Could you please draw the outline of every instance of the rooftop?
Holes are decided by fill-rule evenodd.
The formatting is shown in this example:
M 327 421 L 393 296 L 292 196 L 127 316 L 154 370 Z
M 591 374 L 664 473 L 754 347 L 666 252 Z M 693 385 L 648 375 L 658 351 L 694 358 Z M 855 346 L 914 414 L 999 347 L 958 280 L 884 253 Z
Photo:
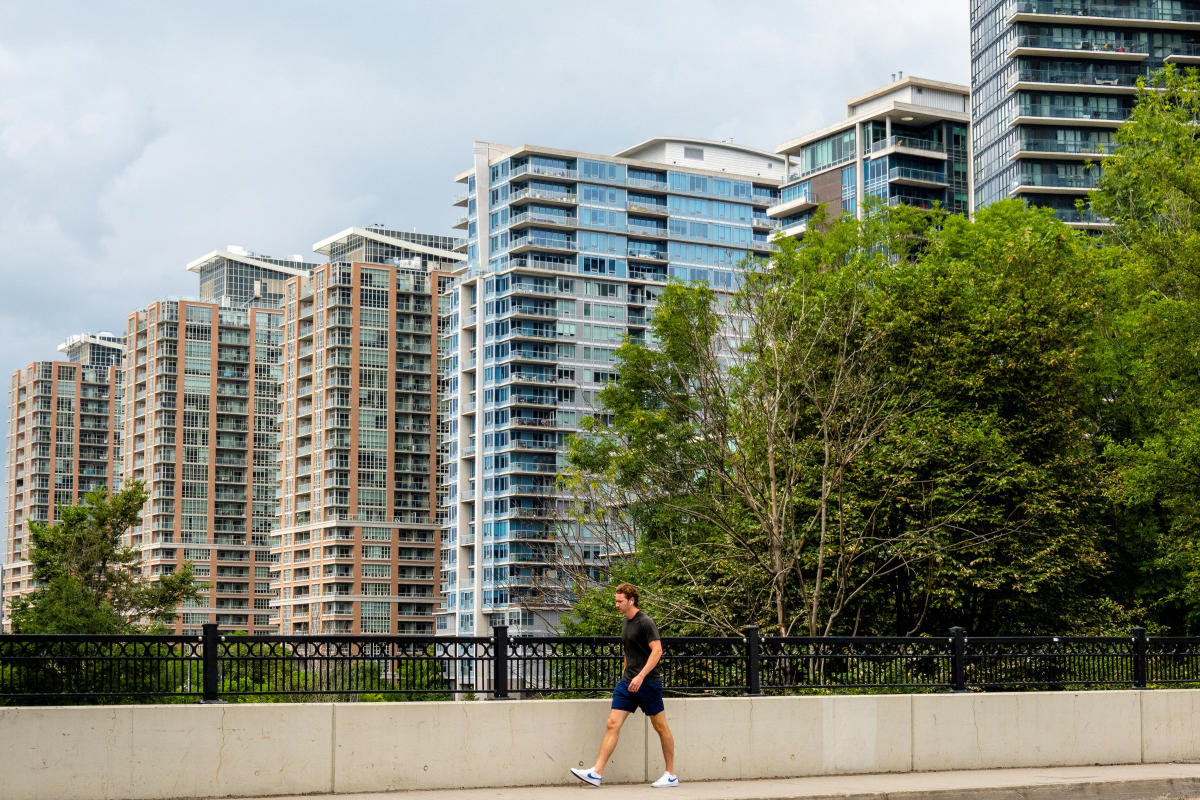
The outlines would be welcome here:
M 917 126 L 921 126 L 945 119 L 970 124 L 969 98 L 971 89 L 963 85 L 908 76 L 850 99 L 847 103 L 846 119 L 786 141 L 777 146 L 775 152 L 782 155 L 796 155 L 807 145 L 866 121 L 887 119 Z

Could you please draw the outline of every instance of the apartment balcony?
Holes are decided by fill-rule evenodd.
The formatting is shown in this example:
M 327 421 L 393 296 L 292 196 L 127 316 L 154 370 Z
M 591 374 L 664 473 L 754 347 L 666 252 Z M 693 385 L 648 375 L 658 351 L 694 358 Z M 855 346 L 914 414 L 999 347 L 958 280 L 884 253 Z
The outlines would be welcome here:
M 560 205 L 577 205 L 578 197 L 575 191 L 553 191 L 545 189 L 525 187 L 512 192 L 509 197 L 510 204 L 526 201 L 535 200 Z
M 1065 90 L 1099 94 L 1118 94 L 1131 95 L 1135 93 L 1137 80 L 1144 75 L 1139 72 L 1118 72 L 1105 70 L 1075 69 L 1039 69 L 1022 66 L 1010 87 L 1010 91 L 1028 90 L 1033 91 L 1061 92 Z
M 1047 125 L 1059 127 L 1066 125 L 1074 127 L 1096 127 L 1110 130 L 1124 124 L 1130 110 L 1124 108 L 1110 109 L 1102 109 L 1085 106 L 1049 104 L 1023 104 L 1017 115 L 1010 124 L 1011 126 L 1026 125 Z
M 1172 46 L 1172 52 L 1164 58 L 1164 63 L 1171 63 L 1189 66 L 1200 65 L 1200 42 L 1190 42 Z
M 548 362 L 556 363 L 558 360 L 557 353 L 551 349 L 513 347 L 510 352 L 509 359 L 516 361 L 525 361 Z
M 1114 141 L 1063 141 L 1056 139 L 1031 137 L 1020 140 L 1019 150 L 1009 157 L 1011 161 L 1030 158 L 1083 161 L 1100 159 L 1112 154 L 1116 146 Z
M 631 212 L 648 215 L 657 216 L 669 216 L 669 209 L 667 203 L 654 203 L 638 200 L 636 201 L 626 201 L 626 209 Z
M 888 205 L 893 207 L 902 205 L 929 210 L 941 205 L 940 201 L 932 198 L 913 195 L 897 194 L 888 198 Z
M 926 188 L 944 188 L 948 185 L 943 171 L 897 166 L 890 169 L 888 175 L 888 182 L 894 184 Z
M 666 193 L 668 190 L 668 184 L 666 178 L 658 179 L 633 178 L 631 177 L 626 180 L 626 186 L 642 189 Z
M 532 224 L 543 225 L 564 230 L 574 229 L 577 225 L 577 218 L 573 215 L 557 215 L 532 211 L 527 211 L 511 215 L 509 219 L 509 226 L 514 229 L 524 228 Z
M 560 382 L 557 373 L 552 373 L 518 370 L 514 370 L 510 375 L 509 382 L 515 384 L 556 384 Z
M 564 451 L 565 447 L 554 440 L 535 440 L 515 439 L 510 442 L 509 448 L 526 452 L 556 453 Z
M 510 253 L 519 254 L 534 250 L 567 253 L 575 253 L 578 249 L 575 242 L 561 238 L 545 236 L 529 235 L 520 237 L 512 237 Z
M 767 217 L 782 218 L 817 207 L 818 203 L 813 199 L 810 191 L 804 191 L 798 196 L 769 207 L 766 211 Z
M 508 263 L 511 268 L 520 269 L 548 271 L 560 273 L 573 274 L 577 273 L 577 264 L 574 258 L 567 259 L 543 258 L 536 255 L 520 255 L 510 258 Z
M 1128 39 L 1106 39 L 1102 41 L 1083 38 L 1065 38 L 1061 36 L 1033 35 L 1020 35 L 1015 47 L 1007 53 L 1009 58 L 1018 56 L 1080 58 L 1119 61 L 1141 61 L 1149 57 L 1149 53 L 1141 48 L 1142 41 Z
M 906 154 L 942 160 L 947 159 L 944 142 L 909 135 L 895 135 L 870 143 L 870 153 L 876 157 L 889 154 Z
M 646 246 L 640 243 L 632 242 L 628 243 L 627 253 L 628 257 L 632 259 L 665 262 L 668 260 L 667 252 L 666 248 Z
M 1080 229 L 1091 230 L 1098 230 L 1110 228 L 1112 224 L 1109 218 L 1100 216 L 1090 211 L 1082 211 L 1072 208 L 1070 209 L 1054 209 L 1055 216 L 1069 226 Z
M 529 175 L 573 182 L 579 179 L 578 173 L 575 169 L 549 166 L 530 163 L 526 163 L 512 169 L 509 176 L 510 180 Z
M 1058 175 L 1054 174 L 1036 175 L 1025 174 L 1020 176 L 1013 190 L 1013 194 L 1052 194 L 1083 195 L 1096 188 L 1098 175 Z
M 627 224 L 627 232 L 633 236 L 646 237 L 660 239 L 669 238 L 669 229 L 665 226 L 644 225 L 631 222 Z
M 557 306 L 553 303 L 546 303 L 524 302 L 518 300 L 514 300 L 511 305 L 511 315 L 517 317 L 534 317 L 556 319 L 558 315 Z
M 1014 4 L 1013 12 L 1008 19 L 1008 24 L 1019 22 L 1030 22 L 1040 24 L 1062 24 L 1077 25 L 1084 21 L 1089 25 L 1110 25 L 1125 28 L 1149 28 L 1185 30 L 1200 30 L 1200 11 L 1167 7 L 1155 8 L 1145 3 L 1122 4 L 1104 3 L 1081 3 L 1070 0 L 1026 0 Z

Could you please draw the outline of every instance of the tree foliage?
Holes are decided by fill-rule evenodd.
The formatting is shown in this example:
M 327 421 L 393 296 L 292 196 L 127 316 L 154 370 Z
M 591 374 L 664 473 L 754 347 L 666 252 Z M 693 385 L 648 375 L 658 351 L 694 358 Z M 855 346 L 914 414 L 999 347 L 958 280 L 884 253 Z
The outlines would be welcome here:
M 12 624 L 14 633 L 128 633 L 163 627 L 172 621 L 179 603 L 199 596 L 190 563 L 172 574 L 146 580 L 129 568 L 138 560 L 135 550 L 120 546 L 121 534 L 137 523 L 147 495 L 141 482 L 135 482 L 112 496 L 103 488 L 89 493 L 75 506 L 59 506 L 57 523 L 53 525 L 32 521 L 29 526 L 33 579 L 42 587 L 12 602 Z
M 1111 497 L 1114 504 L 1114 546 L 1124 554 L 1121 580 L 1164 626 L 1187 631 L 1200 619 L 1200 555 L 1195 544 L 1200 528 L 1200 320 L 1200 79 L 1194 69 L 1182 74 L 1169 65 L 1140 94 L 1128 122 L 1116 133 L 1117 151 L 1106 159 L 1094 207 L 1114 223 L 1109 238 L 1112 264 L 1107 281 L 1109 313 L 1096 359 L 1095 380 L 1102 401 L 1097 417 L 1112 472 Z
M 752 621 L 775 633 L 913 632 L 951 619 L 984 627 L 1014 621 L 1050 626 L 1096 605 L 1080 595 L 1082 583 L 1104 564 L 1096 543 L 1094 450 L 1089 442 L 1080 364 L 1096 316 L 1092 267 L 1078 236 L 1048 215 L 1013 202 L 997 204 L 974 221 L 902 208 L 815 225 L 800 245 L 786 240 L 770 263 L 747 263 L 741 291 L 726 301 L 704 286 L 669 285 L 653 318 L 654 347 L 628 342 L 621 347 L 618 379 L 601 392 L 603 412 L 586 421 L 570 449 L 568 486 L 581 498 L 580 515 L 588 530 L 625 551 L 614 563 L 615 575 L 640 582 L 664 621 L 679 630 L 735 631 Z

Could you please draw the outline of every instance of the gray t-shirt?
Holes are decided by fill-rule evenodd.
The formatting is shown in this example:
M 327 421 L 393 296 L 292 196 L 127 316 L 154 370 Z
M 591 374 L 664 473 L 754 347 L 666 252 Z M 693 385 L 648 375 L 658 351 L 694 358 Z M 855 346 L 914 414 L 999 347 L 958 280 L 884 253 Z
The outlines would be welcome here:
M 643 612 L 639 610 L 633 618 L 624 620 L 622 624 L 621 635 L 626 661 L 626 667 L 621 676 L 622 680 L 632 680 L 643 669 L 651 653 L 650 643 L 661 639 L 655 623 Z M 657 664 L 645 677 L 645 681 L 661 681 L 661 671 Z

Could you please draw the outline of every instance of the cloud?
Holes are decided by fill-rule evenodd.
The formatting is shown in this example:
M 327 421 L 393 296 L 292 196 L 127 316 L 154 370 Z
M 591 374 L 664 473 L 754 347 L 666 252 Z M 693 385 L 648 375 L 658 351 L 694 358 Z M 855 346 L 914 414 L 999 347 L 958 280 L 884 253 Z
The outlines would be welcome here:
M 0 367 L 6 374 L 32 361 L 57 357 L 54 347 L 76 331 L 122 330 L 126 315 L 159 296 L 195 294 L 198 283 L 183 265 L 203 253 L 233 243 L 273 255 L 311 254 L 311 243 L 352 224 L 378 223 L 445 234 L 456 217 L 452 176 L 469 165 L 473 139 L 611 153 L 658 134 L 716 138 L 764 148 L 838 120 L 847 98 L 883 84 L 894 70 L 966 83 L 969 34 L 964 0 L 847 0 L 833 6 L 790 0 L 620 0 L 594 5 L 516 0 L 503 6 L 460 0 L 440 2 L 210 2 L 200 5 L 131 2 L 85 3 L 47 1 L 0 5 L 0 235 L 5 292 L 0 293 Z

